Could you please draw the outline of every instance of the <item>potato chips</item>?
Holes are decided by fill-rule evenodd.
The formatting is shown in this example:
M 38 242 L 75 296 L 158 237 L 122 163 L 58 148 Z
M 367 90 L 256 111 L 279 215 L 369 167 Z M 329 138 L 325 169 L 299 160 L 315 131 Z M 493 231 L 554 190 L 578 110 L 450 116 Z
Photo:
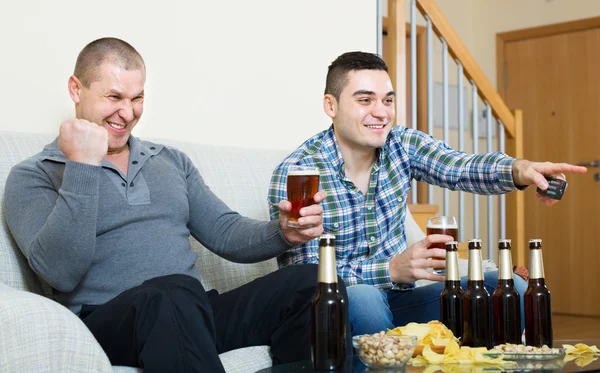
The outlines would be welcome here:
M 410 365 L 423 366 L 430 364 L 459 364 L 463 365 L 480 364 L 494 365 L 498 366 L 513 365 L 516 363 L 504 360 L 501 358 L 492 358 L 482 355 L 488 351 L 485 347 L 473 348 L 464 346 L 459 347 L 457 342 L 451 341 L 445 348 L 444 354 L 438 354 L 432 351 L 430 346 L 428 344 L 424 347 L 422 355 L 414 358 L 410 361 Z
M 414 366 L 424 366 L 430 364 L 477 364 L 500 365 L 513 365 L 515 362 L 506 361 L 501 358 L 490 358 L 482 355 L 488 351 L 485 347 L 478 348 L 460 347 L 458 343 L 459 339 L 455 337 L 452 331 L 439 321 L 431 321 L 426 324 L 410 323 L 405 326 L 396 328 L 388 331 L 388 334 L 395 335 L 415 335 L 418 339 L 418 345 L 424 345 L 422 355 L 414 357 L 409 363 Z M 438 354 L 431 349 L 431 346 L 445 346 L 444 354 Z
M 441 346 L 447 346 L 452 341 L 458 343 L 458 339 L 454 336 L 453 332 L 440 322 L 434 320 L 426 324 L 410 323 L 402 327 L 397 327 L 387 332 L 387 334 L 394 335 L 414 335 L 418 337 L 418 345 Z
M 580 367 L 583 367 L 598 359 L 597 355 L 600 356 L 600 350 L 595 345 L 591 346 L 581 343 L 575 345 L 563 344 L 563 348 L 565 348 L 566 355 L 564 359 L 566 361 L 575 360 L 574 363 Z

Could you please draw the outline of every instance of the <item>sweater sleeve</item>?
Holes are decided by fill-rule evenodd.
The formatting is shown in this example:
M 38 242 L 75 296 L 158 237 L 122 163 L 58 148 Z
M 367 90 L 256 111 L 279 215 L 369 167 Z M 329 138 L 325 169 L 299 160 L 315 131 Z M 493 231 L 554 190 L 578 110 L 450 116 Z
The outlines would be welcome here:
M 232 210 L 212 192 L 206 184 L 198 171 L 188 159 L 186 166 L 190 212 L 189 228 L 192 235 L 207 248 L 216 254 L 228 260 L 243 263 L 252 263 L 272 258 L 294 246 L 287 241 L 282 232 L 277 219 L 269 221 L 260 221 L 245 217 Z
M 65 292 L 72 291 L 79 283 L 89 268 L 95 253 L 99 178 L 101 167 L 69 161 L 65 163 L 62 184 L 58 189 L 37 162 L 29 160 L 13 167 L 7 179 L 4 200 L 4 212 L 9 229 L 32 269 L 55 289 Z

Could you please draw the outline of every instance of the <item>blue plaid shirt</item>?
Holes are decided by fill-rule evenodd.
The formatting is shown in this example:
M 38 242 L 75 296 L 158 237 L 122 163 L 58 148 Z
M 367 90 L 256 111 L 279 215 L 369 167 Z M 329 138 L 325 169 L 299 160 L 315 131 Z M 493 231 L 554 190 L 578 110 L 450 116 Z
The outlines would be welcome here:
M 389 262 L 391 258 L 407 249 L 404 227 L 407 194 L 411 186 L 411 179 L 427 182 L 445 188 L 481 194 L 500 194 L 515 190 L 512 175 L 513 158 L 501 153 L 471 155 L 450 148 L 447 144 L 419 131 L 400 126 L 393 127 L 384 146 L 378 150 L 377 159 L 372 169 L 367 195 L 363 194 L 345 174 L 343 158 L 331 127 L 309 139 L 295 151 L 283 160 L 273 173 L 268 197 L 271 219 L 278 218 L 277 204 L 287 197 L 286 187 L 287 169 L 290 165 L 317 165 L 320 169 L 320 187 L 329 195 L 323 203 L 324 231 L 336 235 L 336 257 L 338 273 L 347 285 L 370 284 L 383 289 L 398 288 L 390 279 Z M 318 240 L 312 240 L 278 256 L 279 266 L 308 263 L 318 263 Z

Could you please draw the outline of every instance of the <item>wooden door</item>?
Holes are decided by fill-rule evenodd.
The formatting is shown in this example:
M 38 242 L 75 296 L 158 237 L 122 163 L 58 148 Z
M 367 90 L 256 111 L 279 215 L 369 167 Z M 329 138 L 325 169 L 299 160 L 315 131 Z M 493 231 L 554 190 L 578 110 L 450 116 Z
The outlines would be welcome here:
M 504 57 L 505 82 L 501 76 L 498 83 L 504 85 L 501 91 L 510 109 L 523 109 L 524 155 L 526 159 L 542 161 L 565 162 L 576 164 L 600 159 L 600 21 L 588 28 L 576 27 L 565 27 L 563 23 L 556 28 L 544 27 L 537 33 L 533 30 L 524 30 L 519 38 L 518 32 L 499 35 L 499 55 Z M 541 238 L 543 242 L 543 254 L 547 284 L 552 294 L 553 312 L 566 314 L 600 316 L 600 240 L 597 236 L 600 232 L 600 181 L 595 181 L 594 174 L 600 172 L 600 168 L 590 168 L 585 175 L 567 175 L 569 185 L 562 201 L 550 208 L 538 202 L 535 196 L 535 187 L 526 191 L 525 237 L 530 238 Z M 519 39 L 500 41 L 503 35 L 507 39 Z

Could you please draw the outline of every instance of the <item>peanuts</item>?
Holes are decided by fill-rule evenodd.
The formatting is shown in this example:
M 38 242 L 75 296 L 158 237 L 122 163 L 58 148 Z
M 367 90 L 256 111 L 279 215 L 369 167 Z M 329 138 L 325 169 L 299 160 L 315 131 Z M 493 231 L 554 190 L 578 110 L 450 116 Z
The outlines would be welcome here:
M 528 346 L 512 344 L 504 344 L 495 346 L 492 352 L 496 352 L 526 354 L 560 354 L 560 349 L 556 348 L 551 348 L 546 345 L 541 347 Z
M 360 358 L 366 364 L 370 366 L 403 366 L 410 358 L 417 342 L 417 337 L 411 336 L 394 336 L 386 335 L 384 331 L 371 335 L 364 335 L 354 339 L 354 345 Z

